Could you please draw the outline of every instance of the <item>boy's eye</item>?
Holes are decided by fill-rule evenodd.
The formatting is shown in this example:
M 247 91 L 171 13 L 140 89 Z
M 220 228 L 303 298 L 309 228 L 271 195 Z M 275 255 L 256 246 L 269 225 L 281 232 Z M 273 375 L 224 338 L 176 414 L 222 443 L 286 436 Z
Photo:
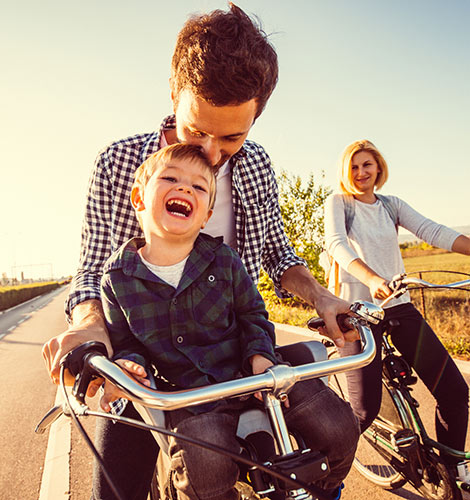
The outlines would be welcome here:
M 193 188 L 202 192 L 207 192 L 206 188 L 200 185 L 194 185 Z
M 164 177 L 160 177 L 164 180 L 171 182 L 176 182 L 176 178 L 171 176 L 162 176 Z

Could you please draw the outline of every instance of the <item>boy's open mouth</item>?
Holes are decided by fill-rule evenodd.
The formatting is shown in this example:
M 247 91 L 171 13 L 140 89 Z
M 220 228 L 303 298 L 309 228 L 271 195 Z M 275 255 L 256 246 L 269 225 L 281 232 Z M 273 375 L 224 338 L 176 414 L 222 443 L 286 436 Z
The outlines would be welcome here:
M 167 211 L 173 215 L 181 217 L 188 217 L 192 212 L 193 208 L 189 202 L 183 200 L 177 199 L 172 199 L 166 202 L 166 207 Z

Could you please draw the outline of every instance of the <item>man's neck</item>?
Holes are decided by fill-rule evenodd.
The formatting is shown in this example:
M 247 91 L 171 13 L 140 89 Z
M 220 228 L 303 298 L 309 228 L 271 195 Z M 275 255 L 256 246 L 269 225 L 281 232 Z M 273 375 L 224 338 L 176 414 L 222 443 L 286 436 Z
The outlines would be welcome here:
M 176 264 L 185 259 L 191 252 L 194 246 L 194 242 L 197 237 L 193 239 L 183 239 L 175 237 L 174 240 L 151 235 L 148 239 L 146 236 L 146 243 L 141 249 L 142 255 L 146 261 L 152 264 L 160 266 L 168 266 Z
M 164 133 L 165 139 L 168 145 L 170 145 L 174 144 L 178 142 L 176 134 L 176 129 L 165 129 L 163 133 Z

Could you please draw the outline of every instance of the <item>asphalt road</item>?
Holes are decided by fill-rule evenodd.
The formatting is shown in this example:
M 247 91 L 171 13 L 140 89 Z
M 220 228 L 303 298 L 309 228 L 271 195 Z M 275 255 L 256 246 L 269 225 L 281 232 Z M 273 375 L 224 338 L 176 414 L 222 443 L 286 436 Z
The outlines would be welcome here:
M 54 400 L 56 389 L 50 382 L 45 369 L 41 354 L 42 344 L 53 334 L 58 333 L 64 329 L 63 308 L 64 289 L 53 292 L 0 315 L 0 439 L 0 455 L 2 459 L 0 470 L 0 499 L 5 500 L 35 500 L 38 498 L 48 434 L 40 436 L 34 434 L 34 428 L 39 419 L 49 408 Z
M 88 500 L 90 493 L 92 460 L 91 455 L 75 428 L 70 422 L 62 417 L 63 425 L 71 431 L 71 438 L 59 438 L 59 443 L 67 452 L 56 453 L 55 457 L 45 464 L 49 474 L 44 474 L 43 489 L 40 499 L 40 492 L 49 434 L 40 435 L 34 434 L 34 427 L 46 411 L 53 405 L 57 389 L 49 382 L 41 356 L 41 346 L 47 339 L 62 332 L 66 327 L 63 317 L 63 304 L 67 289 L 61 289 L 0 315 L 0 393 L 2 400 L 0 407 L 0 452 L 3 460 L 0 469 L 0 499 L 5 500 Z M 403 499 L 413 500 L 421 498 L 409 486 L 389 493 L 364 480 L 354 469 L 346 479 L 342 500 L 361 500 L 367 498 L 380 500 Z M 420 385 L 414 391 L 421 404 L 421 413 L 428 429 L 433 429 L 433 403 Z M 283 332 L 278 331 L 278 343 L 286 343 L 306 339 L 291 331 Z M 86 428 L 93 437 L 94 423 L 91 418 L 85 421 Z M 65 469 L 54 468 L 60 462 Z M 470 449 L 470 440 L 467 438 L 467 449 Z M 466 378 L 469 383 L 470 377 L 467 372 Z M 96 407 L 96 400 L 90 403 Z M 64 474 L 57 470 L 66 470 Z M 53 444 L 49 443 L 50 451 Z

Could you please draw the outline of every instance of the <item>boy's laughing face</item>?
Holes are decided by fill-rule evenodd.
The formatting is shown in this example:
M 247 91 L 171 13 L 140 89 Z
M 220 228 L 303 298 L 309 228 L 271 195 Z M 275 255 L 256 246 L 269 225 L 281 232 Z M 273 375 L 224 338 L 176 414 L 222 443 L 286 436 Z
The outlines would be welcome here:
M 209 209 L 210 197 L 210 174 L 207 168 L 196 160 L 191 161 L 179 159 L 173 159 L 164 164 L 158 166 L 146 185 L 143 193 L 138 192 L 138 199 L 133 196 L 134 207 L 139 211 L 145 236 L 153 235 L 165 238 L 173 236 L 182 237 L 196 238 L 200 230 L 204 228 L 213 210 Z

